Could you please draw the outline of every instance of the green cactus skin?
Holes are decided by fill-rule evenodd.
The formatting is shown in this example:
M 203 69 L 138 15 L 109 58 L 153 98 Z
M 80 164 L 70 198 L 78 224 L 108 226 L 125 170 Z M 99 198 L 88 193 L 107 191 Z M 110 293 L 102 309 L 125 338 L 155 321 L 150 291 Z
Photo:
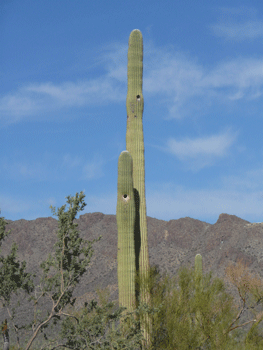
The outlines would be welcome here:
M 131 32 L 129 39 L 128 58 L 128 88 L 126 101 L 127 117 L 126 148 L 132 156 L 133 162 L 133 177 L 134 193 L 136 209 L 135 230 L 134 234 L 135 240 L 136 269 L 139 273 L 142 279 L 148 275 L 149 269 L 149 259 L 148 248 L 147 227 L 145 189 L 145 171 L 144 148 L 143 126 L 142 121 L 144 102 L 142 90 L 143 60 L 143 40 L 141 32 L 136 29 Z M 142 303 L 149 303 L 150 295 L 146 288 L 140 291 L 140 299 Z M 145 339 L 149 342 L 149 335 L 143 326 Z M 150 323 L 148 317 L 145 322 Z
M 135 256 L 134 237 L 135 215 L 135 204 L 133 188 L 133 161 L 129 151 L 122 151 L 119 157 L 118 166 L 118 179 L 117 202 L 117 209 L 116 214 L 118 233 L 118 251 L 117 255 L 118 263 L 118 278 L 119 300 L 119 306 L 127 307 L 127 312 L 134 311 L 136 302 L 135 293 Z
M 202 290 L 203 284 L 203 280 L 202 282 L 203 276 L 203 272 L 202 259 L 202 255 L 200 254 L 196 254 L 195 259 L 195 287 L 196 291 L 200 292 Z M 200 321 L 201 315 L 199 310 L 198 310 L 196 315 L 195 322 L 196 326 Z
M 202 286 L 202 274 L 203 270 L 202 265 L 202 256 L 201 254 L 197 254 L 195 257 L 195 271 L 196 287 L 200 286 L 201 288 Z

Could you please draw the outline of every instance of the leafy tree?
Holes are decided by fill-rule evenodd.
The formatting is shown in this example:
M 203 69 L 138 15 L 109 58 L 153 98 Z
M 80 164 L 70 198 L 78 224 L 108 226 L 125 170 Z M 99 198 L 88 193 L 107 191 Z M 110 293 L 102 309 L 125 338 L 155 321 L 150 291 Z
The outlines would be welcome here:
M 70 205 L 68 212 L 64 212 L 66 205 L 62 206 L 57 213 L 59 220 L 58 240 L 55 245 L 56 250 L 54 259 L 50 253 L 48 260 L 40 264 L 43 274 L 41 280 L 41 294 L 37 299 L 33 296 L 29 298 L 37 303 L 41 297 L 46 295 L 51 299 L 53 304 L 52 309 L 48 316 L 45 320 L 38 321 L 38 326 L 34 322 L 33 329 L 33 335 L 26 346 L 25 350 L 29 349 L 41 328 L 46 326 L 51 319 L 56 323 L 60 319 L 61 315 L 67 315 L 62 311 L 67 304 L 74 305 L 76 298 L 72 299 L 73 290 L 79 281 L 79 278 L 86 272 L 86 268 L 93 254 L 92 244 L 96 241 L 100 240 L 101 236 L 91 242 L 80 238 L 76 227 L 79 225 L 73 222 L 78 211 L 83 210 L 86 204 L 82 199 L 86 196 L 80 191 L 80 195 L 76 194 L 74 198 L 67 197 Z M 55 274 L 50 273 L 50 266 L 56 270 Z M 55 210 L 51 205 L 50 207 L 55 215 Z M 84 258 L 80 258 L 80 254 L 84 254 Z
M 47 295 L 52 301 L 52 309 L 45 319 L 39 320 L 34 319 L 29 325 L 23 327 L 27 329 L 32 327 L 33 333 L 25 348 L 26 350 L 30 348 L 39 331 L 47 327 L 50 320 L 56 324 L 62 314 L 64 316 L 63 310 L 66 304 L 74 305 L 75 298 L 72 300 L 73 291 L 81 276 L 86 272 L 86 268 L 89 263 L 93 253 L 92 245 L 95 241 L 99 241 L 101 237 L 90 242 L 85 241 L 80 238 L 76 229 L 78 225 L 72 223 L 78 211 L 83 210 L 86 204 L 83 200 L 85 196 L 81 191 L 78 197 L 78 192 L 74 198 L 67 197 L 70 205 L 68 212 L 64 212 L 66 205 L 62 206 L 58 211 L 59 223 L 58 240 L 55 245 L 56 249 L 55 258 L 52 258 L 50 253 L 47 261 L 42 262 L 40 266 L 43 271 L 43 274 L 39 286 L 41 290 L 39 297 L 31 296 L 27 300 L 34 300 L 35 307 L 42 296 Z M 19 271 L 18 264 L 14 261 L 15 251 L 13 247 L 13 256 L 6 259 L 1 258 L 4 267 L 0 270 L 1 274 L 1 279 L 0 294 L 6 301 L 10 301 L 10 294 L 17 291 L 18 288 L 24 288 L 27 292 L 31 286 L 30 293 L 33 289 L 33 283 L 29 284 L 26 279 L 28 276 L 24 273 L 25 261 Z M 1 239 L 5 236 L 4 229 L 5 222 L 1 221 Z M 50 266 L 56 270 L 55 274 L 50 273 Z M 80 254 L 84 254 L 84 258 L 80 258 Z M 81 248 L 83 243 L 88 245 Z M 50 206 L 54 213 L 55 209 Z M 55 289 L 56 291 L 51 293 Z
M 25 273 L 26 263 L 24 260 L 22 264 L 16 260 L 16 254 L 18 247 L 16 243 L 12 243 L 11 252 L 6 258 L 0 255 L 0 261 L 1 265 L 0 270 L 0 299 L 2 307 L 6 307 L 11 320 L 13 326 L 17 336 L 17 343 L 19 347 L 19 340 L 18 331 L 23 328 L 25 328 L 25 326 L 18 327 L 18 326 L 14 324 L 15 312 L 15 307 L 12 308 L 12 316 L 9 308 L 10 306 L 10 300 L 13 293 L 18 294 L 18 290 L 23 290 L 29 295 L 34 289 L 34 285 L 31 279 L 32 276 L 35 277 L 35 274 L 31 275 L 30 273 Z M 0 248 L 5 237 L 9 235 L 11 231 L 5 232 L 5 227 L 8 223 L 4 219 L 4 217 L 0 217 Z M 18 307 L 21 303 L 18 301 Z
M 252 325 L 248 332 L 243 332 L 243 341 L 245 345 L 245 349 L 263 349 L 263 331 L 259 327 L 263 319 L 262 303 L 263 297 L 263 283 L 261 279 L 257 274 L 249 272 L 247 265 L 240 260 L 235 264 L 229 264 L 225 271 L 227 279 L 235 286 L 238 292 L 240 299 L 239 298 L 240 303 L 237 314 L 230 325 L 228 331 L 246 326 L 251 323 Z M 241 318 L 246 311 L 250 320 L 240 324 Z M 256 310 L 260 307 L 261 307 L 259 311 Z

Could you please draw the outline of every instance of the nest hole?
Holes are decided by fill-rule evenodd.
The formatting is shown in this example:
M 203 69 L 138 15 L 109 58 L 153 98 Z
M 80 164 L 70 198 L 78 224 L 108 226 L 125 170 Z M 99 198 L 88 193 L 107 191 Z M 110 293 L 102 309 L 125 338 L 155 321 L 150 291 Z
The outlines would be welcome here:
M 122 197 L 125 202 L 126 202 L 130 199 L 128 195 L 126 194 L 125 193 Z

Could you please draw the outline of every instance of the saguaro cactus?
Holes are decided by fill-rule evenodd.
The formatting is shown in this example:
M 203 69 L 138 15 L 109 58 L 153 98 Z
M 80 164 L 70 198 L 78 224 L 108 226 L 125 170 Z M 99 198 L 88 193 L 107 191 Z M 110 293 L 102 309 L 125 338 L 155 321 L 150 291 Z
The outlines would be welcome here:
M 135 204 L 136 208 L 135 229 L 134 233 L 135 237 L 136 265 L 136 270 L 139 271 L 140 277 L 143 281 L 148 275 L 149 271 L 149 257 L 148 250 L 147 227 L 145 189 L 145 171 L 144 148 L 143 126 L 142 121 L 144 104 L 144 100 L 142 90 L 143 60 L 143 40 L 141 32 L 136 29 L 131 32 L 129 39 L 128 56 L 128 88 L 126 101 L 127 117 L 126 148 L 132 156 L 133 162 L 133 180 Z M 149 304 L 150 294 L 146 287 L 140 290 L 140 302 Z M 146 322 L 150 326 L 149 317 L 146 317 L 141 323 L 146 341 L 149 346 L 150 338 L 149 333 L 146 329 Z
M 203 281 L 203 272 L 202 259 L 202 255 L 200 254 L 196 254 L 195 259 L 195 288 L 197 295 L 200 295 L 201 291 L 202 293 Z M 201 315 L 199 309 L 196 314 L 195 322 L 196 326 L 200 321 Z
M 201 254 L 197 254 L 195 257 L 195 281 L 196 289 L 202 287 L 202 256 Z
M 133 187 L 133 163 L 132 158 L 128 151 L 122 151 L 119 157 L 118 166 L 118 181 L 117 204 L 117 210 L 116 214 L 118 233 L 118 252 L 117 256 L 118 262 L 118 277 L 119 299 L 119 306 L 123 306 L 127 307 L 127 311 L 134 311 L 136 302 L 135 295 L 135 258 L 134 237 L 135 215 L 135 205 Z

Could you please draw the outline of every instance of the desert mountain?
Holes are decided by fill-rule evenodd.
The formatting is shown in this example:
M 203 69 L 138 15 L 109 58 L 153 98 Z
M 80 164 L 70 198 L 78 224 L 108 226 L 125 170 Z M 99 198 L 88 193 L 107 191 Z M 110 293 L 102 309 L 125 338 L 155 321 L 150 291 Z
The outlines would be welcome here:
M 213 270 L 213 276 L 224 278 L 224 270 L 230 262 L 235 262 L 242 258 L 252 272 L 256 272 L 262 277 L 263 255 L 263 223 L 253 224 L 234 215 L 221 214 L 214 225 L 187 217 L 175 220 L 165 221 L 147 217 L 148 229 L 148 243 L 150 264 L 158 266 L 161 273 L 165 271 L 174 276 L 181 265 L 193 265 L 195 256 L 198 252 L 203 255 L 203 267 L 204 273 Z M 93 244 L 94 253 L 87 271 L 82 277 L 74 292 L 73 297 L 77 297 L 76 309 L 92 299 L 99 300 L 96 291 L 96 287 L 103 288 L 108 287 L 110 291 L 109 301 L 118 300 L 117 261 L 117 224 L 115 215 L 107 215 L 97 212 L 81 215 L 74 222 L 78 223 L 78 229 L 81 238 L 89 240 L 102 236 L 101 240 Z M 26 271 L 37 274 L 34 280 L 35 286 L 39 283 L 41 274 L 40 263 L 48 258 L 48 254 L 54 252 L 53 247 L 57 240 L 58 221 L 51 217 L 32 220 L 7 220 L 6 231 L 11 230 L 10 234 L 3 241 L 0 255 L 5 256 L 10 253 L 12 244 L 15 241 L 18 245 L 18 261 L 26 261 L 27 265 Z M 33 319 L 33 302 L 28 303 L 23 297 L 21 305 L 17 310 L 16 323 L 20 325 L 28 322 Z M 42 304 L 45 310 L 51 310 L 52 303 L 45 298 Z M 6 309 L 2 308 L 0 312 L 2 322 L 5 318 L 10 319 Z M 15 343 L 15 335 L 11 331 L 10 336 L 11 345 Z M 11 300 L 16 302 L 16 296 Z M 231 292 L 235 290 L 229 286 Z

